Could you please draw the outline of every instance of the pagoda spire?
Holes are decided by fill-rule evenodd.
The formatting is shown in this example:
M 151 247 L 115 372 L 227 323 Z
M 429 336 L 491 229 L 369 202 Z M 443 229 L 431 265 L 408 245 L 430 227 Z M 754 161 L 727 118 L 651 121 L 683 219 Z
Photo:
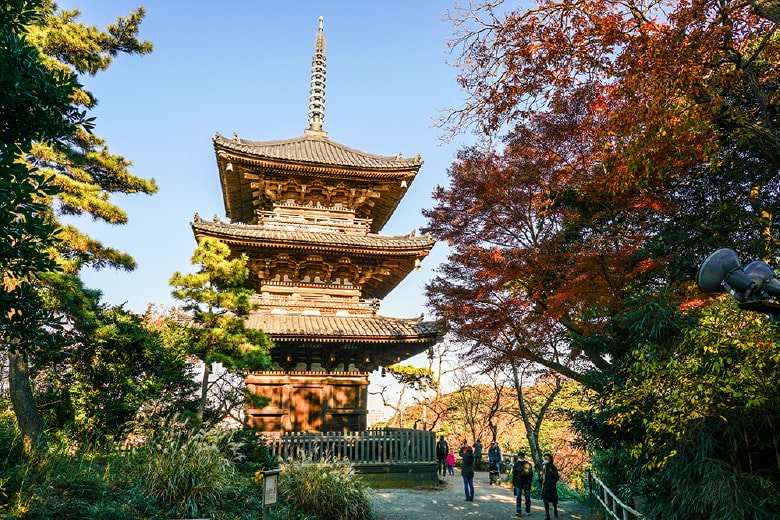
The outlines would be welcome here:
M 323 32 L 323 16 L 319 17 L 319 25 L 315 43 L 315 51 L 312 58 L 312 68 L 308 118 L 309 120 L 309 127 L 304 133 L 314 133 L 322 135 L 328 135 L 322 129 L 322 124 L 324 119 L 325 99 L 326 63 L 325 38 Z

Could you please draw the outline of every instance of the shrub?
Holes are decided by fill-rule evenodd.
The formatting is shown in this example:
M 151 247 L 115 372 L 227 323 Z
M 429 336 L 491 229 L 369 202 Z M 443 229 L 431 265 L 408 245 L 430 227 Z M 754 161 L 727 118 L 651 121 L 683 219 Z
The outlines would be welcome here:
M 54 449 L 47 453 L 39 453 L 14 465 L 3 469 L 7 485 L 7 492 L 0 503 L 7 501 L 0 509 L 6 515 L 2 518 L 24 518 L 28 520 L 47 519 L 102 520 L 138 518 L 163 518 L 155 515 L 154 503 L 134 489 L 125 489 L 113 469 L 117 461 L 121 461 L 121 454 L 99 451 L 72 455 L 56 444 L 57 438 L 49 445 Z
M 264 438 L 257 431 L 248 429 L 234 430 L 232 437 L 232 444 L 236 447 L 234 451 L 234 461 L 239 471 L 255 473 L 254 472 L 260 470 L 278 468 L 280 463 L 278 457 L 270 452 Z
M 97 520 L 123 520 L 141 518 L 152 520 L 199 516 L 229 520 L 256 520 L 262 513 L 262 493 L 248 468 L 261 466 L 260 461 L 268 453 L 264 445 L 256 446 L 253 438 L 244 439 L 241 432 L 209 431 L 197 433 L 161 427 L 156 434 L 131 451 L 119 451 L 107 446 L 98 449 L 79 445 L 67 431 L 49 431 L 49 450 L 26 458 L 21 451 L 21 442 L 13 419 L 4 420 L 4 415 L 0 413 L 0 518 Z M 242 471 L 234 471 L 236 463 L 243 465 Z M 304 516 L 288 516 L 289 519 L 304 520 Z M 283 512 L 280 506 L 271 513 Z
M 230 432 L 216 431 L 195 432 L 184 429 L 166 429 L 140 447 L 135 449 L 128 459 L 128 470 L 147 495 L 179 515 L 198 516 L 200 512 L 217 502 L 229 491 L 236 476 L 231 459 L 222 452 L 219 445 L 227 446 Z
M 288 512 L 288 517 L 297 519 L 314 518 L 322 520 L 372 520 L 376 518 L 371 499 L 370 490 L 363 478 L 356 474 L 350 463 L 345 461 L 330 462 L 323 460 L 316 462 L 301 460 L 282 465 L 283 470 L 279 476 L 278 491 L 281 500 L 295 512 Z

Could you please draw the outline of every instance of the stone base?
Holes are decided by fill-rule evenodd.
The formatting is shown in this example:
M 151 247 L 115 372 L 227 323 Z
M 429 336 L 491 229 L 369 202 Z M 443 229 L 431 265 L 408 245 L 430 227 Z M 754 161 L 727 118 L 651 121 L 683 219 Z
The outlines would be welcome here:
M 437 462 L 429 463 L 406 463 L 384 464 L 353 464 L 356 473 L 360 474 L 372 488 L 378 489 L 387 488 L 411 488 L 433 486 L 438 485 L 439 479 Z

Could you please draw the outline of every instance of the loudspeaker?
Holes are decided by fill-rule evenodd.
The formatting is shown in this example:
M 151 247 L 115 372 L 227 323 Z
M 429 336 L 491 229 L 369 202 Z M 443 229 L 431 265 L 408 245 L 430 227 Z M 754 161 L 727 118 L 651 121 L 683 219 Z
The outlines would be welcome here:
M 770 267 L 763 261 L 758 260 L 750 263 L 744 268 L 744 272 L 754 279 L 758 285 L 760 285 L 774 277 L 774 273 Z
M 773 279 L 768 280 L 764 286 L 763 289 L 765 292 L 777 300 L 780 299 L 780 280 L 775 278 L 771 278 Z
M 712 253 L 701 265 L 697 277 L 697 282 L 701 290 L 705 293 L 716 293 L 726 291 L 722 284 L 728 274 L 736 268 L 741 268 L 737 254 L 732 250 L 727 248 L 723 248 Z
M 762 290 L 772 297 L 776 298 L 780 297 L 780 281 L 776 279 L 773 270 L 763 261 L 757 260 L 747 265 L 744 269 L 745 273 L 753 279 L 760 288 Z

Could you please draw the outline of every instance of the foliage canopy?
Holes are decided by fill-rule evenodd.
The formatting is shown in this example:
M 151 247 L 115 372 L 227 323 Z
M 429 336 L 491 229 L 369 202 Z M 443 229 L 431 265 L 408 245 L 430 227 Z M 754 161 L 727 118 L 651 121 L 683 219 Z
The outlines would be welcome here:
M 507 345 L 500 356 L 527 359 L 579 381 L 595 391 L 598 419 L 581 421 L 582 432 L 603 447 L 620 438 L 621 462 L 633 461 L 632 481 L 652 481 L 652 470 L 690 464 L 694 473 L 707 465 L 693 453 L 705 447 L 699 423 L 675 420 L 685 409 L 718 408 L 698 393 L 731 354 L 720 352 L 718 363 L 707 353 L 720 345 L 697 312 L 707 304 L 693 283 L 699 263 L 716 248 L 728 246 L 745 258 L 780 259 L 776 218 L 780 201 L 780 89 L 780 39 L 775 21 L 757 15 L 750 4 L 734 1 L 539 1 L 530 7 L 512 7 L 490 0 L 450 13 L 457 30 L 452 42 L 461 85 L 467 93 L 465 105 L 446 113 L 441 124 L 454 133 L 472 127 L 485 142 L 462 150 L 450 170 L 450 184 L 435 191 L 436 206 L 426 211 L 429 232 L 450 244 L 452 253 L 428 288 L 429 305 L 450 323 L 453 334 L 471 344 L 474 357 L 493 357 L 493 345 Z M 763 373 L 762 353 L 774 333 L 760 315 L 762 340 L 748 340 L 734 353 L 746 363 L 745 377 L 731 378 L 730 391 L 712 390 L 744 414 L 761 441 L 746 441 L 750 458 L 762 458 L 758 444 L 774 446 L 771 467 L 762 473 L 752 465 L 736 464 L 738 479 L 780 479 L 776 414 L 750 414 L 755 402 L 774 399 L 772 391 L 748 381 L 747 372 Z M 664 416 L 665 401 L 647 381 L 691 381 L 690 393 L 678 388 L 674 407 Z M 723 423 L 725 438 L 736 438 L 746 425 L 730 420 Z M 740 321 L 724 321 L 730 335 L 738 338 L 746 327 Z M 690 451 L 674 449 L 662 432 L 669 431 Z M 734 459 L 713 451 L 706 460 L 729 465 Z M 671 487 L 685 484 L 680 472 L 669 471 Z M 664 515 L 685 514 L 679 504 L 671 503 Z M 673 354 L 674 364 L 646 363 L 646 359 L 662 360 Z M 643 415 L 633 408 L 639 396 L 645 396 Z M 499 135 L 504 147 L 494 147 Z

